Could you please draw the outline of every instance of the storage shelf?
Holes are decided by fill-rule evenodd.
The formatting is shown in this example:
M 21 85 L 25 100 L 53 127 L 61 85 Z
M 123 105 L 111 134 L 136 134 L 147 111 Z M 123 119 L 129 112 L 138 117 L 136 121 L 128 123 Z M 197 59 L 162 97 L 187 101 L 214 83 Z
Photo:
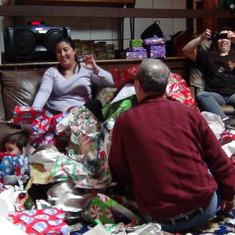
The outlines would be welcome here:
M 0 6 L 0 16 L 21 16 L 30 17 L 34 16 L 43 17 L 96 17 L 129 18 L 229 18 L 234 19 L 235 17 L 229 10 L 221 10 L 195 9 L 197 10 L 191 9 L 186 10 L 184 9 L 158 9 L 136 8 L 122 8 L 104 7 L 90 7 L 68 6 L 51 6 L 29 5 L 8 5 L 6 6 Z

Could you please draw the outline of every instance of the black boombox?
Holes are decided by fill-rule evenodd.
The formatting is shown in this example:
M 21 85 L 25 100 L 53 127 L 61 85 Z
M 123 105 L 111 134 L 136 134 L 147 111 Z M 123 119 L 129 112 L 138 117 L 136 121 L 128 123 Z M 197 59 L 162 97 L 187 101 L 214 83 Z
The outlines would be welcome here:
M 42 22 L 31 22 L 26 25 L 15 27 L 7 27 L 4 32 L 5 58 L 6 62 L 28 62 L 41 61 L 39 62 L 48 61 L 56 61 L 54 47 L 56 40 L 62 36 L 70 36 L 71 32 L 69 27 L 54 27 L 47 25 Z

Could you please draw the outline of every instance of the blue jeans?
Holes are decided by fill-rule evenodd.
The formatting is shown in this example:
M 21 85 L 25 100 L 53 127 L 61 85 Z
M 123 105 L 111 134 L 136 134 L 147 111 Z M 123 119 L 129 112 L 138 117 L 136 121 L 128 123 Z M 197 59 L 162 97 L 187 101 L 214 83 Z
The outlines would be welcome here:
M 203 92 L 199 92 L 196 96 L 196 100 L 201 111 L 206 111 L 214 113 L 220 116 L 222 120 L 227 117 L 222 110 L 220 106 L 221 105 L 230 105 L 234 107 L 235 107 L 235 94 L 234 94 L 230 96 L 224 96 L 214 92 L 201 91 Z
M 197 229 L 203 225 L 211 218 L 215 215 L 218 209 L 219 203 L 219 199 L 217 194 L 216 191 L 213 195 L 212 199 L 208 206 L 204 208 L 199 208 L 200 212 L 199 214 L 191 218 L 188 218 L 187 214 L 191 213 L 192 212 L 186 213 L 185 213 L 181 216 L 174 217 L 168 220 L 173 221 L 170 223 L 164 223 L 158 222 L 154 220 L 148 215 L 146 214 L 142 215 L 142 217 L 145 223 L 153 222 L 161 224 L 162 230 L 172 233 L 177 233 L 188 232 L 193 229 Z M 185 221 L 177 222 L 177 221 L 180 217 Z

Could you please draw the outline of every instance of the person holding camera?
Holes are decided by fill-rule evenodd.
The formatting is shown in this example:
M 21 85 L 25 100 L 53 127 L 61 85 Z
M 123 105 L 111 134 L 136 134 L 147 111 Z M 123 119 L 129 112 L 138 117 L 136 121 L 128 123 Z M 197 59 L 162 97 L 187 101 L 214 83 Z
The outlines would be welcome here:
M 206 111 L 214 113 L 220 116 L 227 127 L 230 121 L 228 116 L 223 112 L 220 106 L 223 105 L 232 105 L 235 109 L 235 33 L 230 30 L 232 29 L 225 27 L 219 31 L 215 33 L 208 29 L 201 35 L 195 38 L 185 45 L 183 49 L 183 52 L 185 56 L 193 61 L 196 61 L 201 68 L 203 73 L 203 77 L 205 81 L 205 90 L 200 92 L 196 96 L 196 100 L 201 111 Z M 200 50 L 199 47 L 204 40 L 211 40 L 211 46 L 206 50 Z

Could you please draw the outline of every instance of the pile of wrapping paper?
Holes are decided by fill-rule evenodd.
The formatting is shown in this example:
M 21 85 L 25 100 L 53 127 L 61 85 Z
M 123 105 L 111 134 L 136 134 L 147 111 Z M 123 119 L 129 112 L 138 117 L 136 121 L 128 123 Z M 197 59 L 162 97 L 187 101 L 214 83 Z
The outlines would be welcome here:
M 132 81 L 138 67 L 133 67 L 124 71 L 112 70 L 119 94 L 102 110 L 107 121 L 101 123 L 96 119 L 92 112 L 85 107 L 72 107 L 67 111 L 55 116 L 45 110 L 22 106 L 16 106 L 14 113 L 14 125 L 30 125 L 32 130 L 28 143 L 23 155 L 12 156 L 4 154 L 1 155 L 0 171 L 1 175 L 0 190 L 0 197 L 1 207 L 0 214 L 27 234 L 57 235 L 80 234 L 97 234 L 111 234 L 165 234 L 157 224 L 142 224 L 137 208 L 136 203 L 129 198 L 116 194 L 112 190 L 115 186 L 112 181 L 108 163 L 108 157 L 111 140 L 112 129 L 118 115 L 133 106 L 137 102 Z M 180 75 L 171 73 L 165 96 L 178 101 L 198 111 L 197 106 L 185 81 Z M 224 147 L 235 139 L 234 134 L 226 131 L 221 127 L 218 134 L 218 139 Z M 235 147 L 228 153 L 229 158 L 234 155 Z M 88 146 L 89 151 L 84 152 L 83 144 Z M 0 217 L 1 223 L 4 218 Z

